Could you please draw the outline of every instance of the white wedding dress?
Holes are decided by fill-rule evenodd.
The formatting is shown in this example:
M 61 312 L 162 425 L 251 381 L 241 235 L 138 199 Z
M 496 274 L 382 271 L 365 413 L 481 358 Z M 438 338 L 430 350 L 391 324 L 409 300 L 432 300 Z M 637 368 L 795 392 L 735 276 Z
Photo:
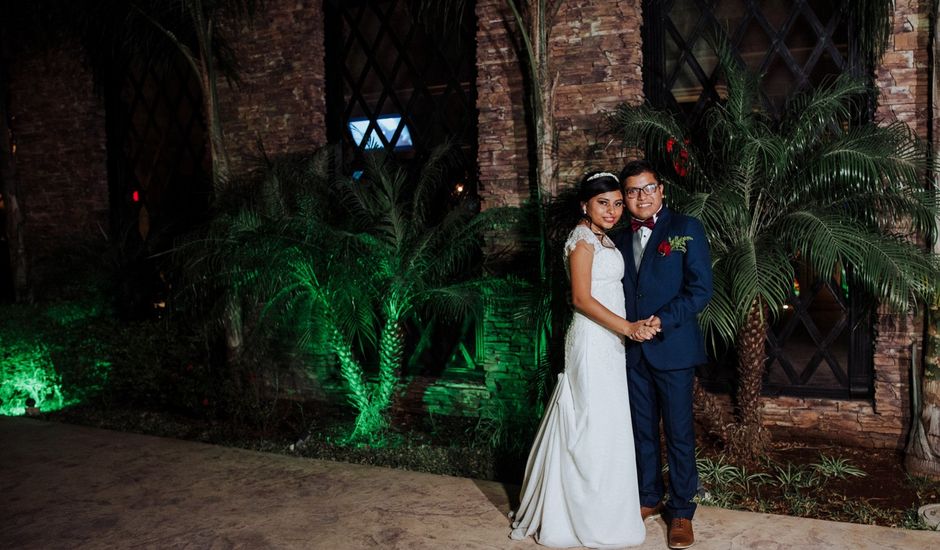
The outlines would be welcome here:
M 552 547 L 619 548 L 638 545 L 644 541 L 646 530 L 640 514 L 634 446 L 628 396 L 623 338 L 576 311 L 566 336 L 565 372 L 560 375 L 529 455 L 518 509 L 510 538 L 519 539 L 534 535 L 539 544 Z M 622 282 L 624 263 L 621 254 L 606 237 L 603 245 L 588 227 L 577 225 L 565 244 L 565 263 L 579 241 L 585 241 L 594 248 L 591 288 L 592 296 L 613 312 L 622 316 L 626 313 Z

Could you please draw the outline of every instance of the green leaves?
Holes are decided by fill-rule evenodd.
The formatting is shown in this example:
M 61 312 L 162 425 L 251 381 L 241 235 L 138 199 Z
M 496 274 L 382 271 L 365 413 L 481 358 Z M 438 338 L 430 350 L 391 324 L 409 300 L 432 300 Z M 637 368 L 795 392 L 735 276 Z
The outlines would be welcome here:
M 745 323 L 747 311 L 758 297 L 771 314 L 778 312 L 789 296 L 796 261 L 809 264 L 815 272 L 824 275 L 844 266 L 852 267 L 853 280 L 880 301 L 901 310 L 932 297 L 940 272 L 936 258 L 917 242 L 933 243 L 937 235 L 938 198 L 926 188 L 927 176 L 935 172 L 924 147 L 905 124 L 856 124 L 856 104 L 869 90 L 864 83 L 843 76 L 789 102 L 782 120 L 772 121 L 759 105 L 759 78 L 742 71 L 730 56 L 722 55 L 729 93 L 725 102 L 712 105 L 703 118 L 703 128 L 684 128 L 672 114 L 645 106 L 620 105 L 610 116 L 612 126 L 628 147 L 641 147 L 660 171 L 673 207 L 701 219 L 706 229 L 713 257 L 714 297 L 699 319 L 712 341 L 732 342 Z M 688 154 L 687 175 L 669 168 L 676 162 L 667 144 L 674 148 L 679 142 Z M 695 137 L 690 143 L 684 143 L 685 136 Z
M 290 312 L 300 342 L 328 346 L 336 356 L 351 402 L 358 412 L 356 433 L 365 436 L 386 426 L 384 415 L 398 380 L 403 354 L 406 323 L 418 312 L 449 318 L 473 316 L 480 312 L 486 290 L 496 283 L 479 275 L 480 241 L 483 231 L 509 225 L 515 216 L 506 208 L 477 213 L 471 204 L 453 198 L 453 153 L 440 147 L 424 163 L 405 168 L 382 155 L 370 157 L 361 179 L 340 177 L 330 171 L 330 158 L 324 153 L 289 156 L 265 162 L 246 181 L 234 181 L 218 199 L 216 214 L 201 234 L 179 250 L 190 268 L 192 288 L 212 287 L 225 297 L 224 304 L 245 303 L 245 312 L 256 311 L 259 303 L 263 304 L 261 321 L 273 317 L 275 312 Z M 368 381 L 363 374 L 366 361 L 377 361 L 379 382 Z

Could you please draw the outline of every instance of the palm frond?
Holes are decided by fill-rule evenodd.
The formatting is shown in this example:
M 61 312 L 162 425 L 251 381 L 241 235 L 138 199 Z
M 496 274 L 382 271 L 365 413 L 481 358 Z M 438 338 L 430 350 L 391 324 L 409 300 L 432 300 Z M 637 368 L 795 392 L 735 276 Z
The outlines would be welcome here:
M 867 236 L 868 246 L 859 251 L 861 256 L 855 264 L 854 279 L 862 283 L 871 294 L 878 297 L 897 311 L 906 311 L 920 303 L 931 303 L 937 293 L 937 281 L 940 274 L 940 264 L 935 256 L 925 254 L 923 249 L 899 237 L 870 233 Z
M 791 149 L 791 155 L 796 156 L 821 140 L 824 133 L 841 130 L 851 119 L 853 103 L 869 90 L 864 82 L 844 74 L 817 87 L 810 93 L 798 94 L 788 102 L 780 129 L 780 133 Z

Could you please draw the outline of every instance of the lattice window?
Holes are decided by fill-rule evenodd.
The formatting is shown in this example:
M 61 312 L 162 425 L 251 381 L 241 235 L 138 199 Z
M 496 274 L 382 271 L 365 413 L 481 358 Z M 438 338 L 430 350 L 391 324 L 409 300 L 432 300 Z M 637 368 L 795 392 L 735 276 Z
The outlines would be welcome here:
M 827 281 L 804 268 L 796 274 L 789 301 L 768 337 L 767 348 L 769 358 L 764 384 L 765 392 L 847 398 L 869 397 L 872 391 L 872 378 L 869 317 L 861 303 L 853 306 L 853 300 L 858 301 L 857 293 L 852 291 L 846 271 L 841 269 Z
M 851 6 L 850 0 L 776 0 L 757 2 L 753 0 L 646 0 L 644 4 L 644 80 L 646 96 L 653 104 L 684 112 L 691 119 L 697 118 L 711 101 L 719 100 L 725 94 L 713 37 L 727 40 L 736 59 L 751 70 L 764 75 L 762 97 L 769 111 L 776 116 L 792 94 L 809 90 L 828 76 L 849 73 L 862 76 L 863 67 L 853 40 L 847 13 Z
M 108 157 L 108 171 L 113 232 L 123 275 L 120 302 L 125 315 L 137 317 L 160 314 L 168 294 L 167 281 L 161 278 L 155 254 L 172 247 L 173 238 L 203 218 L 211 197 L 210 172 L 200 87 L 188 65 L 180 58 L 158 61 L 138 57 L 116 73 L 106 89 Z
M 475 19 L 473 2 L 467 2 L 464 16 L 450 20 L 460 25 L 452 29 L 433 29 L 415 18 L 410 0 L 326 0 L 328 125 L 330 142 L 341 144 L 345 168 L 354 171 L 361 162 L 364 151 L 382 147 L 403 160 L 420 158 L 435 146 L 450 138 L 460 147 L 462 165 L 454 176 L 456 184 L 465 184 L 467 191 L 475 190 L 477 176 L 476 159 L 477 127 L 475 79 Z
M 181 60 L 156 63 L 146 59 L 138 59 L 129 65 L 109 97 L 108 115 L 109 133 L 109 176 L 114 199 L 126 209 L 126 216 L 132 219 L 143 209 L 151 223 L 191 218 L 204 211 L 209 199 L 209 172 L 206 142 L 206 128 L 202 113 L 202 97 L 199 85 L 188 66 Z

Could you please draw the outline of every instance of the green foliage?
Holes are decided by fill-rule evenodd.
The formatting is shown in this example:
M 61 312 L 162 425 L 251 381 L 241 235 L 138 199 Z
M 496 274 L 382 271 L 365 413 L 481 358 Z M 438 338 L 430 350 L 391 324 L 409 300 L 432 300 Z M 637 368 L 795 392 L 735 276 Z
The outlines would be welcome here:
M 843 511 L 847 518 L 848 522 L 872 525 L 884 524 L 888 520 L 886 512 L 864 499 L 862 500 L 846 500 L 843 507 Z
M 739 69 L 726 53 L 723 61 L 728 87 L 728 100 L 709 107 L 699 128 L 684 127 L 674 115 L 645 106 L 620 105 L 610 119 L 626 146 L 640 146 L 657 166 L 675 208 L 699 218 L 706 228 L 713 257 L 714 296 L 699 320 L 711 340 L 734 341 L 757 297 L 775 316 L 787 298 L 793 275 L 793 262 L 805 263 L 821 274 L 833 273 L 842 266 L 853 266 L 852 281 L 883 302 L 900 310 L 931 297 L 940 268 L 935 257 L 906 238 L 912 232 L 932 243 L 936 236 L 937 196 L 924 186 L 930 166 L 925 148 L 902 122 L 883 126 L 855 123 L 853 106 L 867 91 L 865 84 L 843 76 L 791 101 L 782 119 L 774 122 L 764 111 L 758 93 L 760 79 Z
M 821 454 L 819 463 L 812 464 L 810 467 L 820 474 L 826 477 L 846 478 L 850 476 L 855 477 L 864 477 L 867 475 L 864 471 L 850 463 L 847 459 L 832 457 Z
M 930 526 L 926 523 L 920 515 L 918 508 L 914 507 L 906 511 L 902 520 L 899 526 L 900 528 L 914 530 L 931 530 Z
M 21 415 L 26 413 L 26 400 L 31 397 L 35 402 L 35 407 L 42 411 L 57 410 L 68 404 L 63 396 L 61 381 L 52 364 L 47 348 L 39 342 L 15 342 L 0 337 L 0 393 L 0 415 Z
M 831 503 L 827 500 L 827 488 L 831 479 L 843 479 L 847 477 L 862 477 L 867 474 L 843 458 L 820 455 L 820 462 L 800 466 L 789 462 L 782 464 L 767 460 L 758 472 L 728 463 L 724 456 L 714 458 L 701 457 L 697 459 L 697 467 L 701 481 L 706 489 L 704 496 L 699 498 L 702 503 L 733 509 L 755 510 L 767 513 L 783 513 L 806 517 L 813 517 L 826 507 L 831 509 Z M 871 514 L 882 513 L 863 502 L 848 502 L 843 498 L 839 513 L 847 516 L 849 521 L 871 523 Z M 887 521 L 887 515 L 883 514 L 878 519 L 882 525 Z
M 921 242 L 933 243 L 937 235 L 938 197 L 925 183 L 934 169 L 924 146 L 904 123 L 858 123 L 856 114 L 868 91 L 867 85 L 843 75 L 789 101 L 781 120 L 772 120 L 759 96 L 760 78 L 743 70 L 724 47 L 721 57 L 728 98 L 708 106 L 699 125 L 687 127 L 674 114 L 644 106 L 620 105 L 611 116 L 612 127 L 627 148 L 640 147 L 657 169 L 673 208 L 702 220 L 712 254 L 713 296 L 698 319 L 713 349 L 738 346 L 737 418 L 709 418 L 709 430 L 743 459 L 755 461 L 768 439 L 762 425 L 759 397 L 765 363 L 761 335 L 788 300 L 796 271 L 815 273 L 824 278 L 845 271 L 847 284 L 884 305 L 901 311 L 932 301 L 940 274 L 940 261 Z
M 207 228 L 177 250 L 189 280 L 187 293 L 208 306 L 218 303 L 211 316 L 222 319 L 236 306 L 243 311 L 259 310 L 259 321 L 291 319 L 302 348 L 318 340 L 330 348 L 336 356 L 351 404 L 359 412 L 352 436 L 369 440 L 380 436 L 386 425 L 385 414 L 398 383 L 404 352 L 405 322 L 422 313 L 450 320 L 478 314 L 486 290 L 500 283 L 481 277 L 478 248 L 481 232 L 509 222 L 509 213 L 497 209 L 477 214 L 470 203 L 452 195 L 447 179 L 454 158 L 447 148 L 439 148 L 420 164 L 406 170 L 382 156 L 371 157 L 360 179 L 346 178 L 331 171 L 331 160 L 325 152 L 267 160 L 256 173 L 218 197 L 216 213 Z
M 800 495 L 806 489 L 816 487 L 820 485 L 822 479 L 813 468 L 795 466 L 788 462 L 785 466 L 777 465 L 774 466 L 775 473 L 774 476 L 777 485 L 781 487 L 785 495 Z

